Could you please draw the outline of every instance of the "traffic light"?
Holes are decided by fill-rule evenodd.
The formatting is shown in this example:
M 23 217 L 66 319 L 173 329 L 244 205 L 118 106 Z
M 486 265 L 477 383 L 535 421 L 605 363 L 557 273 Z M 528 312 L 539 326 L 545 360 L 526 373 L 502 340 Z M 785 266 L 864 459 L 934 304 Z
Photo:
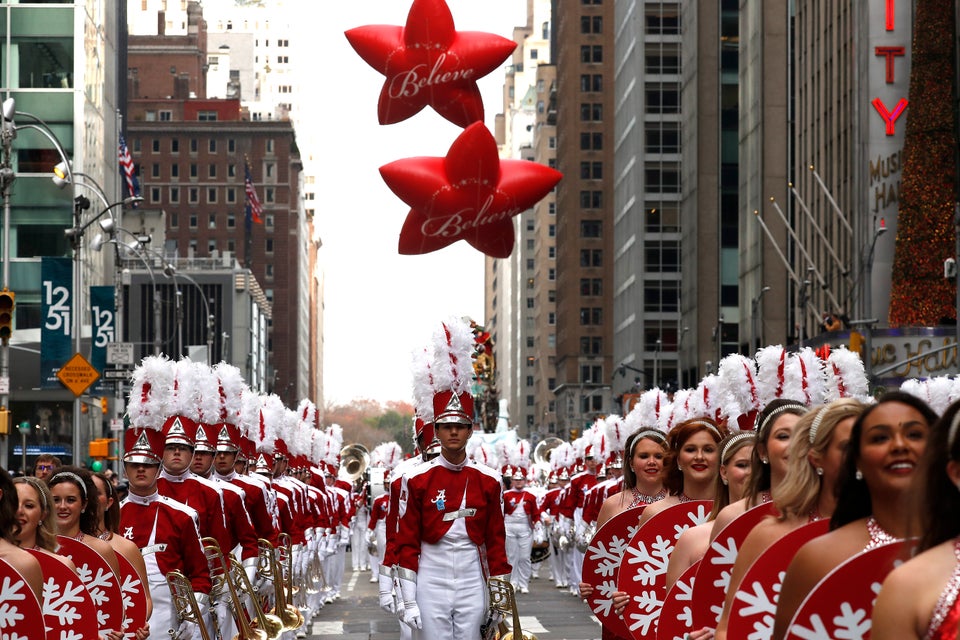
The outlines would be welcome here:
M 106 397 L 101 397 L 100 399 L 100 403 L 102 414 L 106 415 L 108 412 L 108 398 Z
M 89 446 L 89 456 L 92 458 L 105 458 L 109 456 L 109 449 L 110 439 L 95 439 L 90 441 Z
M 0 407 L 0 436 L 9 435 L 10 431 L 11 417 L 11 412 L 4 407 Z
M 4 288 L 0 293 L 0 339 L 6 341 L 11 337 L 13 329 L 15 301 L 15 293 Z

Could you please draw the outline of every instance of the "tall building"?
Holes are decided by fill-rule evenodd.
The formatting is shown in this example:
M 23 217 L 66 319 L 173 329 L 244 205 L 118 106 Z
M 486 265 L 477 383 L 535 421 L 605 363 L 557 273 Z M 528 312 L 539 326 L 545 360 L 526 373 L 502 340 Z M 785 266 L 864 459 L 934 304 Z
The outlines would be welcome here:
M 8 389 L 0 398 L 0 403 L 11 411 L 11 424 L 26 422 L 29 426 L 27 465 L 41 452 L 55 453 L 66 462 L 82 461 L 73 445 L 102 435 L 106 416 L 100 413 L 99 400 L 84 392 L 80 401 L 98 405 L 97 412 L 84 412 L 78 423 L 79 434 L 73 428 L 74 394 L 54 380 L 53 387 L 41 383 L 41 328 L 49 319 L 43 317 L 45 294 L 40 267 L 43 257 L 71 256 L 74 249 L 63 232 L 74 225 L 73 197 L 84 196 L 92 202 L 89 210 L 77 212 L 83 225 L 106 208 L 98 193 L 113 205 L 122 199 L 117 163 L 117 146 L 122 104 L 118 70 L 123 46 L 123 12 L 118 12 L 115 3 L 96 0 L 81 4 L 29 4 L 2 2 L 2 54 L 5 71 L 0 82 L 3 97 L 15 99 L 17 134 L 2 162 L 14 171 L 15 181 L 9 191 L 10 233 L 3 238 L 8 274 L 3 284 L 16 293 L 14 333 L 10 339 Z M 82 269 L 84 280 L 68 312 L 77 311 L 84 335 L 90 335 L 89 284 L 100 284 L 113 273 L 108 256 L 82 248 L 72 263 Z M 63 160 L 53 141 L 60 145 L 71 164 L 77 187 L 60 190 L 51 181 L 53 167 Z M 0 439 L 0 461 L 8 469 L 20 469 L 23 457 L 19 444 L 8 447 L 9 438 Z M 83 340 L 80 350 L 89 356 L 89 340 Z M 69 356 L 74 353 L 72 332 Z M 34 127 L 43 128 L 52 139 Z
M 167 211 L 166 253 L 186 258 L 234 258 L 252 270 L 270 304 L 279 304 L 285 312 L 271 316 L 268 331 L 270 362 L 266 390 L 277 393 L 288 406 L 295 406 L 313 385 L 309 342 L 317 322 L 308 305 L 319 283 L 308 272 L 316 248 L 310 222 L 299 194 L 301 163 L 292 123 L 288 120 L 251 120 L 238 99 L 208 99 L 203 93 L 207 69 L 206 24 L 198 3 L 189 2 L 186 35 L 130 36 L 128 67 L 130 81 L 128 141 L 139 171 L 147 206 L 160 207 Z M 262 206 L 261 222 L 246 219 L 246 172 Z
M 494 340 L 497 362 L 497 388 L 506 405 L 511 426 L 516 426 L 524 437 L 531 437 L 539 425 L 536 412 L 536 370 L 543 365 L 535 345 L 534 331 L 537 309 L 535 295 L 535 244 L 536 208 L 513 218 L 516 244 L 510 257 L 499 260 L 485 258 L 487 273 L 485 302 L 486 326 Z M 513 39 L 517 44 L 506 73 L 503 91 L 503 112 L 496 116 L 495 133 L 501 157 L 531 161 L 541 161 L 534 152 L 538 103 L 542 108 L 543 88 L 538 84 L 537 75 L 539 66 L 550 62 L 550 0 L 530 0 L 525 25 L 514 28 Z
M 614 201 L 610 196 L 614 179 L 614 91 L 614 36 L 616 29 L 613 3 L 596 0 L 554 0 L 553 5 L 553 38 L 551 42 L 551 59 L 556 62 L 557 168 L 564 176 L 556 191 L 556 398 L 558 434 L 566 437 L 592 423 L 596 417 L 614 410 L 611 392 L 614 341 L 612 298 L 614 258 Z

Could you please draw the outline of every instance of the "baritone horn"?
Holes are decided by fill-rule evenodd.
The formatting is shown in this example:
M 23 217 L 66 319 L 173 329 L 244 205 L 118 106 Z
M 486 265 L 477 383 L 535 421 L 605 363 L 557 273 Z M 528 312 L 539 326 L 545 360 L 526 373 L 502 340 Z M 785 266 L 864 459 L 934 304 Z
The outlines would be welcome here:
M 234 579 L 234 583 L 239 591 L 249 597 L 252 603 L 253 611 L 256 619 L 250 623 L 256 627 L 265 631 L 268 640 L 277 640 L 283 632 L 283 624 L 281 619 L 274 615 L 265 613 L 253 588 L 244 570 L 242 565 L 234 555 L 230 553 L 230 568 Z
M 274 608 L 268 613 L 277 617 L 281 620 L 283 632 L 297 629 L 303 622 L 303 617 L 297 608 L 287 603 L 283 581 L 283 573 L 277 560 L 273 545 L 267 540 L 262 538 L 258 540 L 259 550 L 257 573 L 263 578 L 272 582 L 274 589 Z
M 267 632 L 262 628 L 254 628 L 240 599 L 235 579 L 223 555 L 217 540 L 211 537 L 202 538 L 204 553 L 210 566 L 211 580 L 220 587 L 220 596 L 225 592 L 229 593 L 233 617 L 239 633 L 231 640 L 269 640 Z
M 364 475 L 370 464 L 370 455 L 367 449 L 361 444 L 350 444 L 342 448 L 340 452 L 340 475 L 353 485 L 359 490 L 361 487 L 364 479 Z
M 487 582 L 489 601 L 489 608 L 486 622 L 481 628 L 482 640 L 537 640 L 536 636 L 523 632 L 520 625 L 520 619 L 513 587 L 508 581 L 491 577 Z M 512 614 L 512 630 L 507 627 L 505 620 L 507 614 Z
M 178 620 L 193 623 L 199 627 L 202 640 L 211 640 L 209 633 L 202 619 L 202 614 L 191 583 L 184 574 L 178 571 L 171 571 L 166 576 L 167 581 L 171 594 L 175 613 Z M 171 640 L 188 640 L 183 638 L 174 630 L 169 630 Z

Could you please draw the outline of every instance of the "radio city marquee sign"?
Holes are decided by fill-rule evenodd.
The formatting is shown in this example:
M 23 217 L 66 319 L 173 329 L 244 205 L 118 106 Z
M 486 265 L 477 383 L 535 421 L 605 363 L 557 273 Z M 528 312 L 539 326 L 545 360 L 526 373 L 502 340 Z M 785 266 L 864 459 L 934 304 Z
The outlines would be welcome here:
M 862 58 L 860 69 L 863 80 L 859 95 L 864 104 L 865 121 L 859 124 L 864 140 L 863 170 L 860 209 L 864 214 L 861 222 L 865 241 L 869 241 L 877 227 L 886 225 L 891 232 L 876 240 L 872 284 L 872 309 L 866 311 L 870 317 L 885 317 L 889 306 L 890 285 L 901 183 L 902 153 L 906 121 L 909 117 L 908 108 L 909 77 L 911 65 L 912 19 L 913 3 L 908 0 L 867 0 L 858 4 L 866 27 L 866 40 L 859 53 Z
M 881 329 L 873 331 L 870 344 L 871 370 L 876 383 L 887 386 L 898 386 L 906 378 L 925 378 L 958 373 L 955 327 L 913 327 L 897 329 Z M 849 344 L 849 332 L 823 335 L 826 340 L 807 341 L 807 345 L 815 348 L 826 342 L 835 348 Z

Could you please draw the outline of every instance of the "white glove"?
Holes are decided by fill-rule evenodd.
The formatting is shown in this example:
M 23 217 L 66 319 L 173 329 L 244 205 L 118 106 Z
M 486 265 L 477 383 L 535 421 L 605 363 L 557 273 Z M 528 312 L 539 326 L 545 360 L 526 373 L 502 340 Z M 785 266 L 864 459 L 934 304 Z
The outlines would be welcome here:
M 180 622 L 180 623 L 177 629 L 176 634 L 170 637 L 181 638 L 185 640 L 189 639 L 193 637 L 192 623 L 184 620 Z
M 386 612 L 394 614 L 397 613 L 397 609 L 394 594 L 394 585 L 393 580 L 390 574 L 385 572 L 382 567 L 379 576 L 379 602 L 380 608 Z
M 201 593 L 197 593 L 196 596 L 199 612 L 200 624 L 206 625 L 210 622 L 212 613 L 210 610 L 210 606 L 209 595 Z M 197 630 L 197 637 L 200 637 L 199 630 Z
M 375 535 L 375 531 L 371 529 L 367 529 L 365 532 L 365 541 L 368 545 L 373 543 L 376 537 Z
M 402 621 L 412 629 L 422 629 L 421 614 L 416 601 L 416 595 L 417 585 L 415 581 L 407 578 L 400 578 L 401 593 L 403 602 Z
M 242 562 L 245 573 L 252 588 L 256 584 L 257 578 L 257 558 L 250 558 Z
M 341 527 L 339 534 L 339 547 L 347 547 L 350 543 L 350 529 L 346 527 Z
M 327 539 L 327 543 L 325 553 L 328 556 L 334 555 L 336 553 L 339 539 L 337 535 L 331 534 Z
M 542 544 L 545 540 L 545 534 L 544 529 L 541 523 L 537 521 L 533 528 L 533 544 Z
M 308 543 L 312 541 L 314 537 L 314 529 L 311 527 L 309 527 L 305 529 L 305 538 Z

